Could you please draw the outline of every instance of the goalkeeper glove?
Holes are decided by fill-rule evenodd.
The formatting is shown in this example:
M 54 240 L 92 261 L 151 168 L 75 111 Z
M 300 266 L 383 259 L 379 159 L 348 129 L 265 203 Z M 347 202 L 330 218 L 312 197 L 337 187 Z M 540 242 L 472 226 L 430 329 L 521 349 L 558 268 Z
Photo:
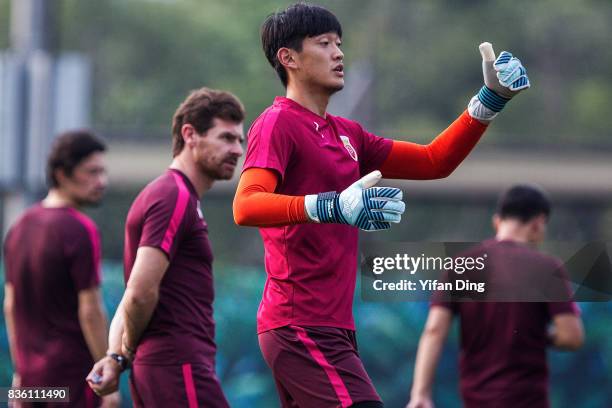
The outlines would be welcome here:
M 526 69 L 521 64 L 520 60 L 507 51 L 502 51 L 496 60 L 495 55 L 491 43 L 484 42 L 479 47 L 483 60 L 482 64 L 485 86 L 482 87 L 478 94 L 473 97 L 468 106 L 468 111 L 471 117 L 484 121 L 490 121 L 501 111 L 507 102 L 519 92 L 524 89 L 529 88 L 530 84 Z
M 308 217 L 313 221 L 319 223 L 336 223 L 352 225 L 366 231 L 390 229 L 390 223 L 399 223 L 406 206 L 402 200 L 402 192 L 399 188 L 381 187 L 373 187 L 382 177 L 381 171 L 373 171 L 351 185 L 339 194 L 335 191 L 305 196 L 305 206 Z

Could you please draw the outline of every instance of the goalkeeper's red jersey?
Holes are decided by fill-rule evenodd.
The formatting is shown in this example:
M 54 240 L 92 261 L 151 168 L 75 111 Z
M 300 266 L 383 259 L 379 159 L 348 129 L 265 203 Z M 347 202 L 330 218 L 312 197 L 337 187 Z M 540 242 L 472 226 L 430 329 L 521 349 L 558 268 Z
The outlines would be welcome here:
M 260 228 L 265 248 L 265 264 L 267 279 L 257 318 L 259 333 L 286 325 L 335 327 L 355 330 L 352 310 L 353 296 L 356 282 L 358 229 L 351 226 L 335 224 L 299 224 L 279 227 Z M 277 97 L 272 105 L 259 116 L 249 130 L 247 154 L 243 171 L 250 168 L 272 169 L 279 178 L 275 193 L 293 196 L 300 196 L 329 191 L 342 191 L 362 176 L 379 168 L 391 151 L 392 141 L 367 132 L 358 123 L 328 114 L 324 118 L 315 114 L 288 98 Z

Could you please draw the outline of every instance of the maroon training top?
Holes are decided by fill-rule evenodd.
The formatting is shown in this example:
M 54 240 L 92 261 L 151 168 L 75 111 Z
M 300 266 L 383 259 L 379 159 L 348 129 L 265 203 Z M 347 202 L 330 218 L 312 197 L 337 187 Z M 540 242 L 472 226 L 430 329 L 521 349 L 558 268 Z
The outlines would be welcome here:
M 548 407 L 548 368 L 546 358 L 546 348 L 548 344 L 547 329 L 554 315 L 565 313 L 579 314 L 576 304 L 570 301 L 552 302 L 451 302 L 433 300 L 432 304 L 450 308 L 460 319 L 461 350 L 460 355 L 460 383 L 461 393 L 466 407 L 488 407 L 505 408 L 528 407 L 533 408 Z M 484 242 L 464 255 L 487 254 L 487 262 L 494 263 L 494 273 L 490 280 L 512 281 L 512 277 L 520 275 L 520 271 L 539 271 L 546 273 L 562 269 L 561 262 L 526 245 L 509 241 L 499 241 L 492 239 Z
M 137 249 L 144 246 L 158 248 L 166 254 L 170 263 L 160 285 L 158 304 L 137 348 L 135 363 L 160 365 L 194 363 L 209 364 L 213 369 L 215 354 L 213 308 L 214 293 L 212 267 L 213 256 L 208 237 L 208 230 L 200 209 L 197 193 L 188 178 L 178 170 L 170 169 L 145 187 L 134 201 L 127 216 L 125 236 L 124 261 L 126 283 L 129 278 L 136 256 Z
M 257 333 L 288 325 L 333 327 L 354 330 L 353 308 L 358 254 L 358 229 L 349 225 L 308 223 L 288 226 L 260 228 L 265 250 L 265 266 L 267 278 L 257 317 Z M 376 136 L 364 130 L 358 123 L 328 114 L 324 118 L 310 111 L 289 98 L 276 97 L 272 106 L 267 109 L 255 120 L 248 133 L 248 146 L 243 171 L 255 167 L 274 170 L 280 177 L 276 193 L 297 196 L 332 191 L 340 192 L 366 174 L 379 168 L 391 150 L 392 140 Z
M 72 208 L 45 208 L 38 204 L 27 210 L 9 231 L 5 243 L 6 281 L 13 286 L 15 297 L 15 318 L 16 370 L 21 376 L 23 386 L 51 386 L 69 378 L 83 379 L 91 368 L 93 360 L 82 333 L 78 318 L 78 291 L 100 286 L 100 240 L 95 224 L 86 216 Z

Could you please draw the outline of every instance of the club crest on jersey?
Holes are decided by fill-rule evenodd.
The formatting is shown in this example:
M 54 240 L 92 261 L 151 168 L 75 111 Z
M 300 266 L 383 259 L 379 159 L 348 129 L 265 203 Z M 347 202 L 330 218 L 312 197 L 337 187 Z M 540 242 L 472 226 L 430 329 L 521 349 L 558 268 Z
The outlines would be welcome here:
M 357 153 L 353 146 L 352 146 L 348 137 L 340 134 L 340 138 L 349 154 L 354 161 L 358 161 L 358 158 Z

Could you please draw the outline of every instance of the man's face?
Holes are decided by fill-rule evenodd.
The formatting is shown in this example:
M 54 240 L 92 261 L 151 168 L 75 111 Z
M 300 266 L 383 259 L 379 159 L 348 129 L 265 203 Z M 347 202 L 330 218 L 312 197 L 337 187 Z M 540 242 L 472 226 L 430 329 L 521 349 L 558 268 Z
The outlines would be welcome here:
M 212 127 L 203 135 L 195 135 L 195 145 L 193 150 L 193 156 L 196 163 L 202 172 L 214 180 L 227 180 L 232 178 L 239 159 L 243 154 L 242 144 L 244 140 L 243 124 L 224 120 L 218 118 L 214 118 Z
M 66 175 L 61 169 L 58 175 L 59 189 L 78 205 L 97 205 L 102 199 L 108 183 L 108 179 L 105 161 L 105 156 L 103 152 L 96 152 L 89 155 L 76 166 L 70 176 Z
M 295 71 L 295 80 L 308 84 L 314 87 L 319 87 L 332 94 L 340 90 L 344 87 L 344 82 L 343 59 L 344 55 L 340 48 L 341 43 L 341 39 L 335 32 L 331 32 L 312 37 L 308 37 L 303 40 L 302 51 L 294 53 L 297 67 Z

